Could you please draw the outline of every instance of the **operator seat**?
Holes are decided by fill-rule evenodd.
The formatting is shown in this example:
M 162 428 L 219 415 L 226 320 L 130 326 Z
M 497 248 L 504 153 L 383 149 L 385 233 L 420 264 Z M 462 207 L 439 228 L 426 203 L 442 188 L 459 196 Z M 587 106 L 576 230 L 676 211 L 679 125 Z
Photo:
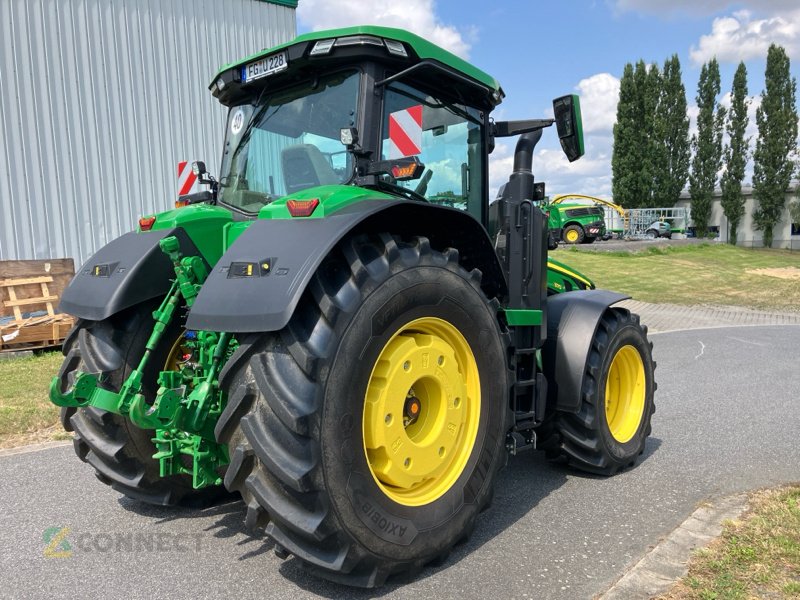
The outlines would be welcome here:
M 290 194 L 301 190 L 320 185 L 327 185 L 340 183 L 340 179 L 328 161 L 317 147 L 311 144 L 299 144 L 284 148 L 281 153 L 281 162 L 286 189 L 286 193 Z

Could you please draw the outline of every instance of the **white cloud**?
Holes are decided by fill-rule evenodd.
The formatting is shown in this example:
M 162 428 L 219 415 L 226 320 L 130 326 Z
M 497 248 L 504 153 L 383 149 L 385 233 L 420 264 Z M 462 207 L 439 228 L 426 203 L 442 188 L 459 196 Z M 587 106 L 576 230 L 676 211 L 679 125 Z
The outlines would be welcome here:
M 616 113 L 619 96 L 620 80 L 609 73 L 599 73 L 580 81 L 577 87 L 580 97 L 584 132 L 589 133 L 612 133 L 616 117 Z
M 576 193 L 607 198 L 611 198 L 611 157 L 613 138 L 612 134 L 619 94 L 619 79 L 608 73 L 598 73 L 580 81 L 576 87 L 580 97 L 586 147 L 586 154 L 578 161 L 569 163 L 560 148 L 539 148 L 534 155 L 533 170 L 536 181 L 545 181 L 548 196 L 567 193 Z M 494 200 L 500 186 L 507 182 L 513 168 L 514 139 L 498 143 L 490 157 L 489 178 L 490 200 Z M 544 131 L 544 136 L 554 136 L 555 132 L 549 129 Z
M 590 141 L 586 155 L 576 162 L 569 163 L 561 150 L 544 148 L 534 152 L 533 170 L 536 181 L 544 181 L 546 185 L 546 193 L 551 197 L 558 194 L 569 193 L 578 193 L 607 198 L 611 197 L 610 139 L 601 137 Z M 500 143 L 490 157 L 490 200 L 494 200 L 500 186 L 506 183 L 513 168 L 513 148 L 510 144 Z M 596 148 L 591 143 L 599 142 Z
M 774 43 L 783 46 L 791 58 L 800 57 L 800 12 L 794 3 L 794 10 L 764 18 L 754 18 L 752 13 L 745 10 L 736 12 L 729 16 L 715 18 L 712 24 L 711 34 L 702 35 L 697 46 L 691 46 L 690 57 L 695 64 L 702 64 L 715 56 L 721 62 L 738 62 L 756 58 L 765 59 L 770 44 Z
M 587 153 L 578 161 L 570 163 L 560 149 L 543 149 L 535 153 L 534 164 L 534 172 L 538 181 L 545 181 L 548 195 L 552 197 L 557 194 L 574 193 L 606 198 L 611 198 L 611 150 L 609 141 L 602 140 L 596 149 L 591 146 L 587 147 Z
M 402 2 L 395 2 L 388 0 L 374 0 L 368 3 L 349 0 L 303 0 L 298 4 L 297 13 L 299 20 L 313 30 L 336 28 L 364 24 L 388 26 L 409 30 L 450 51 L 464 58 L 468 57 L 471 44 L 477 34 L 474 28 L 462 33 L 454 27 L 441 22 L 435 12 L 435 4 L 433 0 L 406 0 Z
M 460 163 L 451 157 L 446 159 L 426 164 L 426 168 L 430 169 L 433 175 L 428 185 L 428 194 L 440 194 L 446 192 L 452 192 L 456 194 L 461 194 L 462 182 L 462 173 Z

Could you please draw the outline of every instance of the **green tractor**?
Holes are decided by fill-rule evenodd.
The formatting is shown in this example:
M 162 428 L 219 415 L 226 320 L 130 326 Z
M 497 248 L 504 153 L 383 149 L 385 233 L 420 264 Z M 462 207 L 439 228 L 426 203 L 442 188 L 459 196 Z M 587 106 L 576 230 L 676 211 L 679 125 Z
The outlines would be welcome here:
M 98 479 L 127 496 L 160 505 L 204 506 L 227 491 L 242 495 L 247 526 L 266 530 L 279 557 L 293 556 L 318 576 L 353 586 L 373 587 L 396 573 L 414 573 L 428 563 L 445 560 L 454 544 L 469 537 L 479 513 L 490 505 L 496 475 L 510 456 L 530 448 L 592 474 L 609 475 L 632 465 L 643 452 L 654 408 L 654 364 L 647 335 L 637 316 L 615 305 L 627 296 L 597 289 L 582 274 L 547 259 L 547 220 L 534 203 L 533 150 L 544 129 L 553 124 L 570 161 L 584 154 L 578 97 L 566 96 L 554 100 L 554 118 L 496 122 L 489 117 L 504 95 L 495 78 L 410 32 L 378 27 L 355 27 L 307 34 L 222 68 L 209 88 L 229 112 L 218 181 L 198 162 L 193 167 L 209 190 L 180 198 L 180 208 L 139 218 L 139 229 L 110 242 L 86 262 L 63 294 L 61 309 L 79 319 L 64 345 L 65 362 L 49 391 L 80 458 L 94 468 Z M 488 158 L 498 137 L 518 136 L 513 171 L 497 202 L 488 203 Z

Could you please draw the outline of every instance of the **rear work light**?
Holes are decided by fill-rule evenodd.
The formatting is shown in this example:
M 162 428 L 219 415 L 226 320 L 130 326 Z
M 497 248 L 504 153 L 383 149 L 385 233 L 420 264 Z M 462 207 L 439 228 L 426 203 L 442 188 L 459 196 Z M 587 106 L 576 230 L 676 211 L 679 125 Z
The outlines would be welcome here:
M 156 218 L 155 216 L 147 216 L 145 217 L 141 217 L 138 222 L 141 231 L 150 231 L 152 227 L 155 222 Z
M 311 215 L 319 204 L 319 199 L 315 199 L 308 200 L 288 200 L 286 204 L 288 211 L 292 217 L 307 217 Z
M 384 39 L 384 42 L 389 53 L 394 55 L 404 57 L 402 58 L 407 58 L 408 56 L 407 52 L 403 43 L 394 40 Z
M 336 40 L 334 39 L 329 39 L 317 41 L 310 53 L 311 56 L 326 55 L 330 53 Z
M 334 45 L 337 47 L 360 45 L 371 45 L 384 47 L 384 43 L 381 38 L 369 35 L 355 35 L 353 36 L 348 36 L 336 39 Z

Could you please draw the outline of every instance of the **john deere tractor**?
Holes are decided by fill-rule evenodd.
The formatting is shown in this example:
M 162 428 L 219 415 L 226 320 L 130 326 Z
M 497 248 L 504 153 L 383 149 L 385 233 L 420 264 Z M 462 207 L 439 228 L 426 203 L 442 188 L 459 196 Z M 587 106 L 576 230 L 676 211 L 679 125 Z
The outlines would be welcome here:
M 579 98 L 568 95 L 554 100 L 554 118 L 496 122 L 490 115 L 504 95 L 495 78 L 410 32 L 378 27 L 357 27 L 311 33 L 222 68 L 209 88 L 228 113 L 219 179 L 193 165 L 208 190 L 180 198 L 176 209 L 140 217 L 138 229 L 109 243 L 88 260 L 63 294 L 61 308 L 79 319 L 64 345 L 65 360 L 49 391 L 81 459 L 93 466 L 98 478 L 124 495 L 150 503 L 201 506 L 227 490 L 243 497 L 248 527 L 265 528 L 279 557 L 293 556 L 318 576 L 356 586 L 379 586 L 389 576 L 445 559 L 453 545 L 469 536 L 479 514 L 491 501 L 496 474 L 510 456 L 531 448 L 589 473 L 609 475 L 632 465 L 643 451 L 654 409 L 654 364 L 647 335 L 637 316 L 616 305 L 625 295 L 595 289 L 590 280 L 565 265 L 547 262 L 547 220 L 536 204 L 545 194 L 532 172 L 534 146 L 552 124 L 569 161 L 584 154 Z M 488 204 L 488 158 L 498 138 L 518 136 L 512 172 L 498 200 Z

